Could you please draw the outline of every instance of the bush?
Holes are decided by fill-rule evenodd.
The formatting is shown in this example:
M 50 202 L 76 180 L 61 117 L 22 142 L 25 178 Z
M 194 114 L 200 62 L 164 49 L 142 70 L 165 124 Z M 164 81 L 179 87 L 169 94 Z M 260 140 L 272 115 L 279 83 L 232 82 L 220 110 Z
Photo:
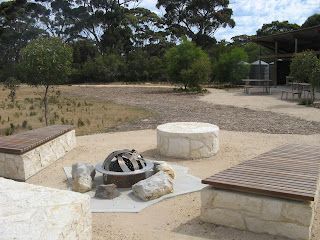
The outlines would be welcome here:
M 5 81 L 4 86 L 5 89 L 9 89 L 10 91 L 9 95 L 7 96 L 12 100 L 10 101 L 14 101 L 14 99 L 16 95 L 16 91 L 19 89 L 20 85 L 20 81 L 12 77 L 9 78 Z
M 185 89 L 189 88 L 196 89 L 201 89 L 200 84 L 206 82 L 210 74 L 211 69 L 210 65 L 211 65 L 209 58 L 205 52 L 201 48 L 196 46 L 195 43 L 188 41 L 184 36 L 183 42 L 179 45 L 170 49 L 165 55 L 167 62 L 168 67 L 167 69 L 170 79 L 175 83 L 181 83 L 184 85 Z
M 290 65 L 290 75 L 296 80 L 294 81 L 305 82 L 310 83 L 313 88 L 320 88 L 320 60 L 318 59 L 313 51 L 303 51 L 305 52 L 297 53 L 295 54 L 293 59 Z
M 235 48 L 230 51 L 231 52 L 225 53 L 223 53 L 220 57 L 218 62 L 214 64 L 215 81 L 219 82 L 220 83 L 229 83 L 233 85 L 241 84 L 242 83 L 242 79 L 246 77 L 249 73 L 250 65 L 244 63 L 248 60 L 248 56 L 245 51 L 241 48 Z

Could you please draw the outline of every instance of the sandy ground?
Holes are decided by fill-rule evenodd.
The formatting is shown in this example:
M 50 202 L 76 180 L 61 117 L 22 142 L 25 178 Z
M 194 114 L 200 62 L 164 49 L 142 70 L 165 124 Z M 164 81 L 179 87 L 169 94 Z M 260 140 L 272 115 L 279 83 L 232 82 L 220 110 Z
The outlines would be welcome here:
M 290 143 L 313 145 L 320 145 L 320 134 L 309 135 L 281 134 L 272 134 L 249 132 L 220 131 L 220 152 L 215 156 L 211 158 L 195 160 L 183 160 L 163 158 L 156 153 L 156 130 L 142 130 L 135 131 L 100 134 L 77 137 L 77 148 L 58 161 L 31 178 L 26 182 L 61 189 L 67 189 L 67 180 L 62 167 L 71 166 L 73 162 L 88 162 L 95 164 L 104 160 L 109 153 L 117 149 L 132 148 L 142 152 L 145 158 L 153 160 L 164 160 L 174 164 L 189 167 L 189 173 L 202 179 L 283 144 Z M 285 239 L 267 234 L 257 234 L 201 222 L 199 218 L 201 204 L 200 193 L 196 192 L 179 196 L 165 200 L 149 207 L 138 213 L 93 213 L 93 239 L 203 239 L 250 240 Z M 240 99 L 237 95 L 241 92 L 227 92 L 213 89 L 211 94 L 204 96 L 202 100 L 214 103 L 233 105 L 238 107 L 257 108 L 271 111 L 272 109 L 283 114 L 302 117 L 309 120 L 319 121 L 318 109 L 307 108 L 291 104 L 285 101 L 281 101 L 282 108 L 276 107 L 279 103 L 277 99 L 272 99 L 268 96 L 244 96 Z M 320 239 L 320 215 L 317 211 L 312 240 Z M 259 99 L 261 104 L 254 102 L 252 97 Z
M 199 98 L 201 100 L 210 103 L 216 104 L 227 105 L 255 110 L 262 110 L 274 112 L 296 117 L 311 121 L 316 121 L 320 122 L 320 109 L 315 109 L 313 108 L 310 112 L 310 108 L 301 105 L 297 105 L 297 97 L 293 102 L 291 99 L 287 100 L 281 100 L 281 94 L 280 89 L 273 89 L 272 95 L 260 94 L 262 93 L 253 90 L 251 95 L 244 94 L 242 90 L 233 90 L 227 91 L 215 89 L 207 89 L 212 93 Z M 315 93 L 318 100 L 320 96 L 319 93 Z

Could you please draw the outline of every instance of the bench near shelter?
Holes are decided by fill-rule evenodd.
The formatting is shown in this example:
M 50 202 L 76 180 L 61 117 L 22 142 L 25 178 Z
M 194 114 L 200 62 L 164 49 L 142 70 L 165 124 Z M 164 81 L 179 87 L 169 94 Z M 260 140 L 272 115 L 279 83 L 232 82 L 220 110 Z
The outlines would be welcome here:
M 65 155 L 68 152 L 75 148 L 76 144 L 75 131 L 71 125 L 53 125 L 51 126 L 45 127 L 13 135 L 0 138 L 0 177 L 3 177 L 20 181 L 24 181 Z
M 273 87 L 275 87 L 272 84 L 273 81 L 272 80 L 262 79 L 243 79 L 244 84 L 245 82 L 244 88 L 244 92 L 250 95 L 250 90 L 254 88 L 262 89 L 263 91 L 269 93 L 270 95 L 272 94 L 271 89 Z
M 288 144 L 277 148 L 202 180 L 202 183 L 212 185 L 202 190 L 201 195 L 202 206 L 200 217 L 202 221 L 208 222 L 258 233 L 268 233 L 274 235 L 278 235 L 294 239 L 310 239 L 319 192 L 320 147 L 296 145 L 297 144 Z

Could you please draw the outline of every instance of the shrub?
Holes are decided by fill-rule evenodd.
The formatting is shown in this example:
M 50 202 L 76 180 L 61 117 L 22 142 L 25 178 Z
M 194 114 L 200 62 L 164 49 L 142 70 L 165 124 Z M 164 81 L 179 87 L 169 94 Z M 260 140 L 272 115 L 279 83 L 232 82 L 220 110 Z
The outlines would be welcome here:
M 244 63 L 248 60 L 248 56 L 245 51 L 241 48 L 234 48 L 229 52 L 221 54 L 221 55 L 218 61 L 214 64 L 214 68 L 215 80 L 216 81 L 220 83 L 229 83 L 233 85 L 241 84 L 242 83 L 242 79 L 246 77 L 249 73 L 250 65 Z
M 28 123 L 27 122 L 25 119 L 22 123 L 22 128 L 26 128 Z
M 295 54 L 290 65 L 290 73 L 293 78 L 297 81 L 302 82 L 306 82 L 310 83 L 313 88 L 320 88 L 320 60 L 318 59 L 313 51 L 303 51 L 305 52 L 297 53 Z M 314 93 L 313 96 L 314 98 Z
M 78 120 L 77 125 L 79 127 L 81 127 L 85 125 L 85 123 L 82 119 L 81 116 Z
M 9 78 L 5 81 L 4 86 L 5 89 L 9 89 L 10 91 L 9 95 L 7 96 L 12 100 L 10 101 L 14 101 L 14 99 L 16 95 L 16 91 L 19 89 L 20 85 L 20 81 L 12 77 Z
M 10 126 L 10 128 L 6 128 L 5 131 L 5 136 L 8 136 L 13 134 L 14 130 L 14 128 L 13 130 Z
M 171 81 L 175 83 L 180 83 L 184 85 L 185 89 L 192 88 L 201 89 L 200 84 L 207 81 L 211 71 L 209 58 L 205 52 L 201 48 L 196 46 L 195 43 L 188 41 L 184 36 L 181 44 L 177 46 L 172 48 L 167 52 L 165 56 L 167 61 L 167 70 Z

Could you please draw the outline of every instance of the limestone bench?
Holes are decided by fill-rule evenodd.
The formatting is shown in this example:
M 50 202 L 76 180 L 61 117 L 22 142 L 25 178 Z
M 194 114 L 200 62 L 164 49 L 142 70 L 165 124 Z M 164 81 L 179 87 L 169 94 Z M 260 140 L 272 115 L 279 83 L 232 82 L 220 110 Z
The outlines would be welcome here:
M 19 240 L 50 239 L 63 239 L 90 240 L 92 237 L 92 217 L 90 207 L 90 196 L 83 194 L 50 188 L 14 181 L 0 177 L 0 239 L 5 240 L 10 240 L 14 239 Z
M 62 157 L 76 146 L 75 132 L 72 126 L 68 125 L 54 125 L 29 131 L 10 136 L 0 138 L 0 177 L 10 178 L 16 180 L 24 181 L 52 163 Z
M 293 144 L 288 144 L 275 149 L 223 171 L 201 181 L 212 186 L 204 189 L 201 193 L 201 197 L 202 205 L 200 218 L 204 221 L 259 233 L 268 233 L 274 235 L 278 235 L 300 240 L 310 239 L 312 226 L 314 221 L 314 215 L 318 199 L 319 191 L 320 147 L 304 146 Z

